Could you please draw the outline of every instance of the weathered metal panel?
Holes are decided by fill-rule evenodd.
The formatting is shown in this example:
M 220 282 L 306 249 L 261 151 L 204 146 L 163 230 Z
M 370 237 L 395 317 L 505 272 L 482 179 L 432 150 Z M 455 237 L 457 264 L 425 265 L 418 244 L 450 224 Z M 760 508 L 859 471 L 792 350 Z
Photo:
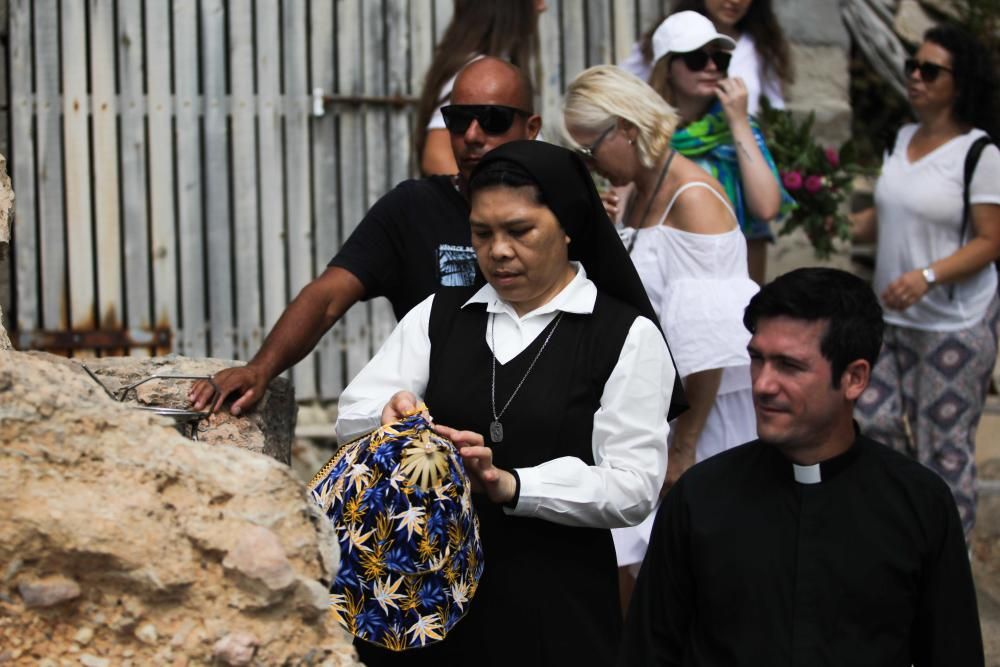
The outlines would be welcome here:
M 172 11 L 174 35 L 173 66 L 175 89 L 176 185 L 180 297 L 178 351 L 185 355 L 202 357 L 207 355 L 205 248 L 203 202 L 203 183 L 201 137 L 201 99 L 199 95 L 199 77 L 198 0 L 174 0 Z
M 339 131 L 338 143 L 339 153 L 341 208 L 340 224 L 342 239 L 346 239 L 364 215 L 368 205 L 368 194 L 366 185 L 365 119 L 360 107 L 338 109 Z M 365 32 L 364 21 L 367 14 L 364 7 L 369 3 L 359 0 L 343 0 L 338 4 L 337 27 L 337 40 L 338 94 L 366 94 L 364 57 L 374 57 L 375 53 L 364 48 L 362 36 Z M 368 303 L 360 303 L 347 313 L 339 326 L 343 328 L 346 346 L 346 381 L 350 380 L 370 357 L 369 310 Z
M 64 193 L 66 205 L 66 230 L 69 288 L 70 328 L 80 330 L 95 328 L 95 288 L 93 279 L 92 248 L 93 239 L 91 197 L 90 151 L 88 113 L 86 35 L 86 5 L 75 0 L 62 0 L 60 8 L 61 30 L 60 50 L 62 74 L 63 145 Z
M 257 157 L 255 136 L 254 63 L 252 9 L 251 0 L 230 0 L 229 5 L 229 64 L 231 91 L 231 126 L 234 223 L 234 237 L 236 276 L 237 357 L 248 360 L 259 348 L 261 343 L 261 287 Z
M 611 6 L 613 25 L 614 51 L 614 63 L 621 63 L 631 52 L 637 32 L 637 16 L 636 5 L 632 2 L 612 2 Z
M 9 37 L 11 121 L 11 153 L 9 166 L 16 195 L 13 235 L 17 301 L 17 329 L 28 330 L 39 328 L 41 324 L 39 279 L 40 273 L 37 257 L 39 245 L 36 188 L 35 138 L 34 133 L 35 111 L 33 88 L 34 73 L 32 47 L 32 0 L 13 0 L 9 6 Z
M 153 312 L 156 325 L 176 327 L 179 321 L 178 293 L 178 246 L 176 230 L 176 212 L 174 192 L 173 115 L 171 81 L 172 71 L 170 35 L 170 12 L 167 2 L 155 1 L 145 3 L 146 54 L 147 118 L 149 142 L 149 191 L 153 276 Z
M 322 271 L 373 202 L 409 175 L 414 103 L 435 47 L 451 17 L 454 0 L 184 0 L 133 2 L 110 0 L 11 0 L 9 37 L 13 151 L 10 164 L 18 196 L 15 239 L 18 329 L 28 332 L 70 332 L 70 326 L 124 331 L 141 340 L 148 331 L 174 331 L 173 344 L 187 354 L 249 359 L 292 296 Z M 588 64 L 624 57 L 636 36 L 665 10 L 666 0 L 551 0 L 540 21 L 542 78 L 539 84 L 546 139 L 559 142 L 561 92 L 567 82 Z M 386 301 L 357 305 L 292 373 L 300 398 L 334 399 L 396 323 Z M 83 339 L 106 351 L 115 336 Z M 329 103 L 312 116 L 314 89 Z M 77 348 L 72 338 L 54 335 L 46 339 Z
M 337 141 L 338 119 L 332 112 L 312 119 L 312 177 L 313 227 L 315 231 L 315 264 L 317 273 L 322 272 L 341 244 L 342 239 L 338 222 L 342 217 L 341 196 L 343 184 L 338 181 L 339 154 Z M 342 56 L 333 37 L 336 33 L 334 26 L 334 5 L 324 0 L 312 0 L 310 7 L 310 89 L 333 92 L 337 77 L 336 62 Z M 318 383 L 320 395 L 325 398 L 338 396 L 344 385 L 343 362 L 344 352 L 344 324 L 340 323 L 321 338 L 318 348 Z
M 133 330 L 152 329 L 152 297 L 150 243 L 148 224 L 147 151 L 143 63 L 144 57 L 144 33 L 142 21 L 142 5 L 126 2 L 118 5 L 118 36 L 116 40 L 118 51 L 120 101 L 120 152 L 124 257 L 126 327 Z M 148 352 L 138 349 L 130 351 L 134 356 L 148 356 Z
M 288 268 L 288 296 L 293 297 L 316 275 L 313 258 L 311 225 L 312 213 L 312 199 L 309 157 L 310 88 L 308 78 L 306 5 L 301 2 L 284 3 L 282 14 L 284 89 L 285 109 L 283 158 L 286 176 L 284 210 L 287 220 Z M 317 352 L 312 352 L 293 368 L 292 375 L 295 385 L 296 398 L 301 401 L 317 398 L 316 375 Z
M 65 228 L 61 110 L 58 41 L 51 37 L 58 34 L 58 7 L 55 0 L 40 0 L 34 3 L 33 23 L 34 35 L 48 35 L 48 40 L 36 40 L 35 65 L 37 112 L 36 126 L 38 191 L 38 209 L 40 218 L 41 304 L 43 326 L 50 329 L 68 328 L 67 262 Z
M 234 307 L 234 285 L 236 281 L 232 248 L 232 209 L 230 201 L 230 141 L 228 118 L 226 59 L 227 45 L 225 5 L 222 0 L 200 0 L 204 121 L 204 195 L 206 223 L 206 260 L 209 321 L 208 326 L 209 351 L 212 356 L 223 358 L 236 358 Z
M 283 149 L 281 116 L 284 111 L 281 94 L 281 59 L 280 38 L 281 24 L 278 13 L 278 4 L 272 0 L 255 0 L 255 38 L 257 121 L 257 159 L 259 184 L 263 321 L 265 330 L 270 330 L 288 303 L 286 271 L 288 262 L 285 228 L 284 174 L 282 161 Z M 250 353 L 257 351 L 255 346 Z
M 576 3 L 580 0 L 548 0 L 548 10 L 539 19 L 541 72 L 544 80 L 536 83 L 541 103 L 540 111 L 543 123 L 542 132 L 545 139 L 559 143 L 562 124 L 561 113 L 562 98 L 560 91 L 564 89 L 564 82 L 560 19 L 563 5 L 568 3 Z
M 98 297 L 97 314 L 100 328 L 111 329 L 123 326 L 124 311 L 121 252 L 122 243 L 118 159 L 118 110 L 116 84 L 114 5 L 113 0 L 90 0 L 90 55 L 92 88 L 93 166 L 95 216 L 97 292 Z
M 390 121 L 390 111 L 384 106 L 365 105 L 364 110 L 365 120 L 366 186 L 366 209 L 373 204 L 398 181 L 393 180 L 399 171 L 393 166 L 397 156 L 407 153 L 405 130 L 402 137 L 393 133 Z M 388 40 L 391 0 L 367 0 L 364 4 L 364 43 L 366 55 L 363 60 L 364 93 L 368 95 L 385 95 L 390 92 L 388 88 L 389 70 L 392 65 L 399 65 L 399 60 L 394 58 L 391 52 L 398 50 L 404 54 L 407 47 L 404 41 Z M 360 345 L 348 350 L 348 371 L 352 376 L 364 366 L 394 326 L 395 318 L 387 299 L 380 298 L 370 302 L 368 338 L 370 346 L 366 352 Z M 374 54 L 388 54 L 389 58 L 371 56 Z
M 587 67 L 599 64 L 612 62 L 613 56 L 613 18 L 607 0 L 586 0 L 586 22 L 587 28 L 586 39 Z

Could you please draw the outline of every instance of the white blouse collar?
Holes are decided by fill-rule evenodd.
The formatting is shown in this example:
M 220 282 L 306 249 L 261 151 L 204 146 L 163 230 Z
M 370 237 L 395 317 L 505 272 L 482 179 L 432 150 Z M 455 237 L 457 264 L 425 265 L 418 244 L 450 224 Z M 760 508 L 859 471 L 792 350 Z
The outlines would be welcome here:
M 589 314 L 593 312 L 597 294 L 597 289 L 593 282 L 587 278 L 585 268 L 579 262 L 570 262 L 576 270 L 576 275 L 558 294 L 545 304 L 519 318 L 513 307 L 502 299 L 491 285 L 487 284 L 474 294 L 462 307 L 477 303 L 485 303 L 487 312 L 506 313 L 516 321 L 560 311 L 582 314 Z

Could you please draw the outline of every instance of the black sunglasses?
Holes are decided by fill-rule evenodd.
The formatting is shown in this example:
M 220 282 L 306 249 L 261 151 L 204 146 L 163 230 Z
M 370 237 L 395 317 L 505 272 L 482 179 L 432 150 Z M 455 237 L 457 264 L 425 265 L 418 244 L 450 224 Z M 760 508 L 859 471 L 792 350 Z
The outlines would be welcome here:
M 676 54 L 676 56 L 682 59 L 689 70 L 693 72 L 702 71 L 707 67 L 709 60 L 713 61 L 718 71 L 723 72 L 727 72 L 732 56 L 731 52 L 721 51 L 717 51 L 710 53 L 702 49 Z
M 904 72 L 907 77 L 912 76 L 913 72 L 919 70 L 921 80 L 926 83 L 930 83 L 936 80 L 941 71 L 953 73 L 952 69 L 935 63 L 924 61 L 919 61 L 914 58 L 907 58 L 904 63 Z
M 448 105 L 441 108 L 445 125 L 450 132 L 456 134 L 461 134 L 467 131 L 473 120 L 477 122 L 482 130 L 488 135 L 499 135 L 509 131 L 517 115 L 529 116 L 530 112 L 513 107 L 501 105 Z

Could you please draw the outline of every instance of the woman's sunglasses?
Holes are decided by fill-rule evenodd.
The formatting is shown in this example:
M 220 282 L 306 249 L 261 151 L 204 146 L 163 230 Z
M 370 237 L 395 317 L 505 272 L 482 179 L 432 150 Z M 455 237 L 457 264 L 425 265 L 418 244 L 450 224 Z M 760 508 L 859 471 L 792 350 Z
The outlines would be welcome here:
M 936 80 L 941 71 L 952 73 L 952 69 L 935 63 L 924 61 L 919 61 L 914 58 L 905 59 L 904 66 L 904 72 L 907 77 L 912 76 L 913 72 L 919 70 L 921 80 L 926 83 L 930 83 Z
M 710 53 L 702 49 L 676 54 L 675 56 L 682 59 L 688 69 L 693 72 L 702 71 L 707 67 L 709 60 L 713 61 L 718 71 L 723 72 L 727 72 L 732 56 L 731 52 L 721 51 L 717 51 Z
M 499 135 L 509 131 L 517 115 L 529 116 L 530 112 L 513 107 L 501 105 L 448 105 L 441 108 L 445 125 L 450 132 L 456 134 L 465 133 L 474 119 L 486 134 L 493 135 Z
M 606 129 L 588 146 L 582 146 L 576 149 L 576 153 L 586 160 L 590 160 L 592 161 L 596 159 L 595 154 L 598 147 L 617 126 L 617 123 L 610 126 Z

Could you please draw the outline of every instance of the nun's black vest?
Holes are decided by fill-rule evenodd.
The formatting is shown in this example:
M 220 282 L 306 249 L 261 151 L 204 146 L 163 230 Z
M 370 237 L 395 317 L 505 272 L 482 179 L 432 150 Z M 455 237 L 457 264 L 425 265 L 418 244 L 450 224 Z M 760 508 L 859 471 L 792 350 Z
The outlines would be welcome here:
M 486 569 L 469 611 L 439 647 L 407 652 L 409 660 L 396 660 L 391 664 L 548 665 L 614 665 L 621 627 L 616 558 L 610 530 L 570 526 L 540 519 L 509 516 L 482 495 L 474 500 L 480 523 Z M 430 318 L 430 376 L 424 399 L 436 423 L 484 434 L 494 453 L 494 464 L 501 469 L 528 468 L 562 457 L 576 457 L 593 466 L 592 437 L 594 413 L 599 409 L 601 395 L 638 311 L 599 292 L 593 314 L 564 314 L 546 348 L 501 419 L 505 433 L 500 444 L 489 443 L 491 368 L 492 353 L 486 342 L 490 317 L 482 303 L 461 307 L 476 291 L 471 288 L 443 289 L 436 294 Z M 496 364 L 496 403 L 499 411 L 522 379 L 548 333 L 549 327 L 507 365 Z

